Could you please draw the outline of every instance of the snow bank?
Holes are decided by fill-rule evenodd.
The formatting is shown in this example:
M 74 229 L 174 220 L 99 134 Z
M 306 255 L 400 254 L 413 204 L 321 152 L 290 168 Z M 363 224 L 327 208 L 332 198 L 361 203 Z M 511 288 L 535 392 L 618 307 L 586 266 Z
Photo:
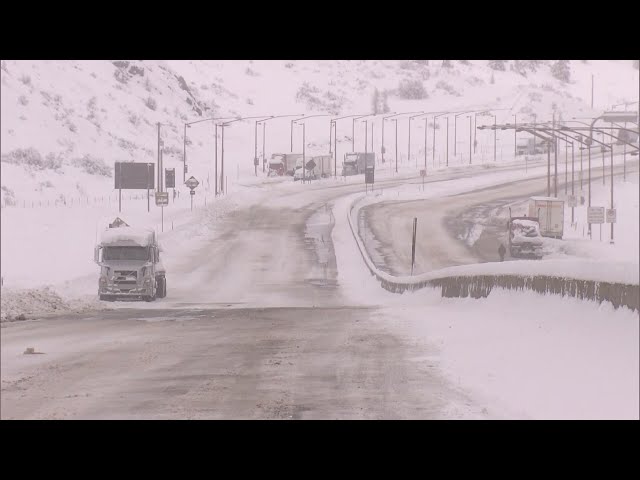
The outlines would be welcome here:
M 599 305 L 570 298 L 551 296 L 541 297 L 534 293 L 497 291 L 486 299 L 437 299 L 427 290 L 403 296 L 404 308 L 383 309 L 383 318 L 388 327 L 406 336 L 412 343 L 423 342 L 427 351 L 439 351 L 431 357 L 452 384 L 468 394 L 480 408 L 484 407 L 489 418 L 508 419 L 639 419 L 639 325 L 637 312 L 621 309 L 616 310 L 606 303 Z M 459 418 L 457 411 L 451 418 Z
M 54 314 L 77 313 L 93 310 L 105 309 L 107 307 L 94 298 L 62 298 L 55 289 L 48 287 L 43 288 L 25 289 L 3 288 L 1 296 L 0 318 L 1 322 L 32 319 Z
M 117 228 L 111 228 L 102 232 L 101 235 L 101 243 L 105 245 L 112 244 L 116 244 L 125 242 L 145 247 L 153 243 L 155 234 L 153 230 L 145 228 L 131 227 L 119 227 Z

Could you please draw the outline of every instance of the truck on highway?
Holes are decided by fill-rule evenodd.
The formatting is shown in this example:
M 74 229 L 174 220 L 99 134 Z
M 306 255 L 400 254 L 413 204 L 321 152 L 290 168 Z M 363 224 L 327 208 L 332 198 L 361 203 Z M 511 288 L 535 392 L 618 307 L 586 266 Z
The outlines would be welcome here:
M 333 166 L 332 161 L 332 155 L 322 155 L 320 156 L 315 156 L 312 158 L 316 165 L 316 174 L 322 178 L 326 178 L 331 176 L 333 172 L 332 167 Z
M 99 242 L 95 247 L 94 254 L 94 260 L 100 267 L 100 273 L 98 287 L 99 300 L 113 301 L 119 299 L 140 299 L 148 301 L 166 297 L 167 286 L 165 269 L 160 260 L 160 253 L 161 249 L 154 230 L 141 228 L 131 227 L 117 218 L 101 235 Z
M 532 217 L 522 216 L 520 217 L 510 217 L 507 225 L 509 248 L 509 252 L 512 257 L 528 258 L 526 257 L 542 258 L 543 239 L 540 233 L 538 219 Z
M 282 176 L 287 175 L 294 176 L 295 167 L 297 160 L 302 158 L 302 154 L 292 153 L 285 154 L 281 153 L 273 153 L 269 162 L 268 176 Z
M 534 217 L 538 219 L 540 232 L 543 237 L 548 237 L 560 239 L 563 237 L 564 217 L 564 201 L 554 197 L 549 197 L 535 196 L 530 198 L 529 203 L 529 217 Z
M 366 166 L 375 166 L 375 153 L 371 152 L 363 153 L 365 152 L 350 152 L 345 154 L 342 170 L 342 175 L 345 176 L 364 174 Z

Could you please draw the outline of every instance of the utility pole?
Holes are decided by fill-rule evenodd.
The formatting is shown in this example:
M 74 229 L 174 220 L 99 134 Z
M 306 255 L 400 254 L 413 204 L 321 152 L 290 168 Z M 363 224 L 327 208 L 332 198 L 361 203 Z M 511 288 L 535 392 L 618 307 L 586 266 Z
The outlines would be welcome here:
M 225 125 L 223 123 L 221 126 L 221 165 L 220 186 L 220 192 L 222 195 L 225 191 L 224 184 L 224 129 Z
M 397 119 L 394 119 L 395 125 L 395 153 L 396 173 L 398 173 L 398 146 L 397 142 L 398 128 Z
M 614 193 L 613 170 L 613 163 L 614 159 L 613 146 L 613 141 L 612 139 L 611 150 L 610 182 L 611 190 L 610 208 L 613 210 L 614 206 Z M 614 244 L 614 224 L 612 220 L 611 224 L 610 244 Z
M 565 141 L 565 195 L 567 195 L 568 185 L 568 148 L 569 144 Z
M 517 156 L 517 115 L 514 115 L 514 162 Z
M 424 148 L 424 166 L 425 172 L 426 174 L 427 166 L 427 146 L 428 126 L 428 118 L 429 117 L 425 116 L 425 125 Z
M 557 189 L 557 139 L 555 136 L 553 137 L 554 157 L 554 197 L 558 198 Z M 555 135 L 555 110 L 553 113 L 553 122 L 552 122 L 554 135 Z
M 303 130 L 303 163 L 302 167 L 303 173 L 303 184 L 305 183 L 306 179 L 305 173 L 306 173 L 306 153 L 305 147 L 306 149 L 306 143 L 305 122 L 302 122 Z
M 470 157 L 469 162 L 470 166 L 472 163 L 472 130 L 471 119 L 471 115 L 469 115 L 469 126 L 470 130 L 469 135 L 469 153 Z
M 263 173 L 265 172 L 266 166 L 266 155 L 265 151 L 266 147 L 266 122 L 262 122 L 263 130 L 263 138 L 262 153 Z
M 494 163 L 496 162 L 497 144 L 497 131 L 496 116 L 494 113 L 493 117 L 494 115 Z
M 184 126 L 183 145 L 183 185 L 186 180 L 186 145 L 187 125 L 185 122 Z
M 254 137 L 254 166 L 255 176 L 257 176 L 257 164 L 258 160 L 257 153 L 257 129 L 258 123 L 256 120 L 255 124 Z
M 214 168 L 215 182 L 214 180 L 215 188 L 215 197 L 219 196 L 218 195 L 218 144 L 218 124 L 216 123 L 214 124 L 215 138 L 215 151 L 214 160 L 215 164 Z
M 571 180 L 572 178 L 571 185 L 571 194 L 575 202 L 575 179 L 574 172 L 575 174 L 574 153 L 574 142 L 571 143 L 572 157 L 572 173 Z M 575 207 L 572 207 L 572 218 L 571 223 L 574 224 L 574 215 Z
M 448 162 L 449 144 L 448 138 L 449 132 L 449 118 L 448 116 L 446 117 L 447 121 L 447 125 L 446 140 L 446 165 L 448 168 Z

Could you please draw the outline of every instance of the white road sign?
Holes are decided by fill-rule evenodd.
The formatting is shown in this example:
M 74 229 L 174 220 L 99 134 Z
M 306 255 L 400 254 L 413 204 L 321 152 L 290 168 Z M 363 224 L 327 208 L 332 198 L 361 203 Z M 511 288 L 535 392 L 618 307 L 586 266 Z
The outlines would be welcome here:
M 600 224 L 605 223 L 604 219 L 605 211 L 604 207 L 588 207 L 588 223 L 595 224 Z

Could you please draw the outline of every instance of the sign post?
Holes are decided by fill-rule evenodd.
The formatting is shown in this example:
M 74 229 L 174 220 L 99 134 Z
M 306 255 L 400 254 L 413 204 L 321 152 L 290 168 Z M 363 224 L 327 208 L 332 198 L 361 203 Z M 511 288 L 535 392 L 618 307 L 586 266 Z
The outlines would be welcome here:
M 185 185 L 190 189 L 191 207 L 191 212 L 193 209 L 193 196 L 195 195 L 195 191 L 194 189 L 199 185 L 199 181 L 192 176 L 187 180 L 185 181 Z
M 604 207 L 588 207 L 588 224 L 600 224 L 600 242 L 602 238 L 601 232 L 602 234 L 602 224 L 605 223 L 605 211 Z
M 413 274 L 415 259 L 415 247 L 416 237 L 417 223 L 417 219 L 418 218 L 414 217 L 413 222 L 412 246 L 412 254 L 411 273 L 411 277 Z
M 422 178 L 422 189 L 424 192 L 424 179 L 426 175 L 426 169 L 422 169 L 421 171 L 420 169 L 420 174 Z

